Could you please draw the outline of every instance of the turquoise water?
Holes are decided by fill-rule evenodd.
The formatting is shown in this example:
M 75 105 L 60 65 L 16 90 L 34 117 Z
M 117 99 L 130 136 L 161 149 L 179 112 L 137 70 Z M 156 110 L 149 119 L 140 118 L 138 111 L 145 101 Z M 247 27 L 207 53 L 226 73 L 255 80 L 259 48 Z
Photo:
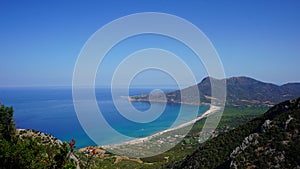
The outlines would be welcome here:
M 64 87 L 27 88 L 0 88 L 0 99 L 1 103 L 7 106 L 13 106 L 14 110 L 14 117 L 16 125 L 19 128 L 33 129 L 54 135 L 54 136 L 63 141 L 69 141 L 75 137 L 77 148 L 83 147 L 95 144 L 87 135 L 82 128 L 78 120 L 74 109 L 72 97 L 72 89 Z M 149 123 L 139 123 L 133 122 L 121 116 L 115 107 L 110 94 L 110 89 L 106 88 L 98 88 L 96 91 L 97 101 L 102 114 L 106 120 L 114 129 L 123 134 L 136 138 L 145 137 L 169 128 L 176 119 L 181 106 L 186 106 L 187 110 L 184 117 L 178 124 L 190 121 L 193 116 L 188 111 L 191 106 L 187 105 L 173 104 L 166 104 L 166 108 L 160 117 Z M 120 139 L 103 135 L 103 140 L 102 144 L 108 144 L 119 143 L 125 141 Z M 144 102 L 132 102 L 133 106 L 137 109 L 143 111 L 147 110 L 150 106 L 150 103 Z M 145 93 L 149 93 L 152 89 L 130 89 L 130 95 L 136 95 Z M 199 107 L 199 115 L 206 111 L 209 107 Z M 154 104 L 165 104 L 163 103 L 151 103 Z

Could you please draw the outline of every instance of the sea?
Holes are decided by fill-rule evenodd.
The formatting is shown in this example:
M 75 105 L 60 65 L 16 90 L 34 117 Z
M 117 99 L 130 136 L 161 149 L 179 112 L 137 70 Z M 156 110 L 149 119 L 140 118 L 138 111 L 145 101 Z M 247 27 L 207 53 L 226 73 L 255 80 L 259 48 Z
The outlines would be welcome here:
M 17 128 L 24 129 L 32 129 L 53 135 L 55 137 L 63 141 L 69 142 L 73 137 L 76 141 L 76 147 L 79 148 L 96 145 L 90 137 L 86 134 L 77 117 L 74 107 L 71 87 L 0 87 L 0 103 L 6 106 L 12 106 L 14 110 L 14 121 Z M 121 115 L 120 114 L 114 105 L 111 95 L 111 89 L 103 87 L 104 88 L 96 88 L 95 90 L 98 106 L 102 114 L 113 127 L 114 128 L 121 133 L 130 133 L 130 137 L 135 138 L 139 138 L 146 137 L 169 128 L 173 124 L 177 117 L 180 110 L 181 106 L 187 106 L 188 108 L 183 112 L 184 118 L 177 122 L 178 125 L 190 121 L 195 118 L 195 114 L 189 112 L 189 106 L 193 110 L 193 105 L 184 105 L 172 103 L 167 103 L 163 112 L 160 117 L 153 121 L 148 123 L 140 123 L 132 122 Z M 151 104 L 166 104 L 164 103 L 134 102 L 130 102 L 137 110 L 144 111 L 150 108 Z M 118 144 L 129 140 L 124 140 L 112 137 L 103 137 L 103 142 L 99 143 L 102 145 L 113 144 Z M 135 88 L 129 90 L 129 95 L 137 95 L 150 93 L 153 89 L 149 88 Z M 207 106 L 200 106 L 198 109 L 198 117 L 210 108 Z M 162 89 L 165 93 L 175 89 Z M 125 96 L 119 98 L 127 98 Z

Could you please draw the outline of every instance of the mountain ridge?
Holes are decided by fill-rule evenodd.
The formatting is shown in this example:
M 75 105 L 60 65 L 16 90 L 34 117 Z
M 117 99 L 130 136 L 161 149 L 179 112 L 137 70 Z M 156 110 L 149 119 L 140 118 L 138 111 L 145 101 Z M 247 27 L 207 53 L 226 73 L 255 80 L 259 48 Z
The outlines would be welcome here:
M 199 168 L 300 168 L 300 156 L 298 152 L 300 151 L 300 138 L 299 134 L 300 122 L 300 98 L 285 101 L 272 107 L 264 114 L 234 129 L 209 140 L 201 145 L 190 155 L 179 161 L 172 163 L 167 167 L 172 169 Z
M 140 101 L 163 102 L 177 103 L 192 104 L 197 104 L 198 100 L 194 98 L 198 98 L 194 92 L 195 87 L 199 89 L 200 95 L 200 104 L 209 104 L 213 98 L 211 96 L 211 84 L 210 82 L 214 80 L 226 84 L 227 89 L 227 93 L 226 104 L 229 105 L 239 106 L 242 105 L 258 105 L 271 106 L 283 101 L 299 97 L 300 95 L 300 83 L 288 83 L 281 85 L 277 85 L 272 83 L 268 83 L 257 80 L 256 79 L 244 76 L 239 76 L 237 77 L 232 77 L 224 79 L 218 79 L 210 77 L 205 77 L 201 82 L 196 85 L 188 87 L 184 89 L 166 93 L 166 100 L 164 100 L 160 97 L 150 97 L 150 95 L 132 96 L 130 97 L 130 101 Z M 184 91 L 189 98 L 190 102 L 182 102 L 180 92 Z

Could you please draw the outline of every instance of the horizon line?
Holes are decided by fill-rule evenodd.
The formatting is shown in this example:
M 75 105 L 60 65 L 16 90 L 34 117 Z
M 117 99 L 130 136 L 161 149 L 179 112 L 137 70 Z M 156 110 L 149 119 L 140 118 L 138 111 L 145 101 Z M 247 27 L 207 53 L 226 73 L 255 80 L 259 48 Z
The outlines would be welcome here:
M 40 87 L 71 87 L 74 85 L 70 84 L 66 85 L 56 84 L 35 84 L 31 85 L 0 85 L 0 88 L 18 88 L 25 87 L 23 88 L 29 87 L 27 88 Z M 300 83 L 300 81 L 299 80 L 283 82 L 284 83 L 278 83 L 267 81 L 262 80 L 252 77 L 244 75 L 240 75 L 236 76 L 232 76 L 223 78 L 225 79 L 236 78 L 244 77 L 247 78 L 251 78 L 258 81 L 265 83 L 269 83 L 274 84 L 280 86 L 291 83 Z M 173 87 L 171 88 L 177 87 L 178 89 L 178 85 L 174 84 L 155 84 L 151 85 L 147 84 L 139 84 L 131 86 L 137 88 L 147 87 L 145 88 L 158 87 Z M 215 77 L 209 76 L 205 76 L 196 84 L 183 84 L 183 86 L 187 86 L 187 87 L 195 85 L 202 82 L 205 79 L 209 77 L 210 77 L 214 78 Z M 96 85 L 93 87 L 97 88 L 104 87 L 106 88 L 111 87 L 108 83 L 107 85 Z M 125 85 L 121 85 L 116 88 L 122 88 L 126 87 Z M 79 86 L 82 87 L 91 87 L 93 86 L 89 86 L 85 85 L 87 86 Z M 214 79 L 222 80 L 224 79 L 222 79 L 216 78 Z

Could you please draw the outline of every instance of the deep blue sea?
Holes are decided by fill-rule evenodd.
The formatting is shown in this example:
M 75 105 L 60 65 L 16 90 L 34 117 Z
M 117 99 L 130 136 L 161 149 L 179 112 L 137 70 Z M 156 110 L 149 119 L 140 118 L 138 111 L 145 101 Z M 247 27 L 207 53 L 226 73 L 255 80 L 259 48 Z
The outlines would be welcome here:
M 78 120 L 74 109 L 72 97 L 72 89 L 68 87 L 15 87 L 17 88 L 8 87 L 6 88 L 0 88 L 0 102 L 6 106 L 13 106 L 14 110 L 14 117 L 17 128 L 32 129 L 38 130 L 52 135 L 63 141 L 69 141 L 75 137 L 77 148 L 79 148 L 95 144 L 85 133 Z M 97 88 L 96 91 L 97 101 L 102 114 L 106 117 L 113 127 L 120 132 L 131 133 L 130 137 L 137 137 L 135 138 L 145 137 L 166 129 L 172 125 L 178 114 L 177 113 L 182 105 L 178 104 L 167 104 L 164 111 L 160 117 L 151 123 L 145 124 L 144 123 L 138 124 L 131 122 L 119 114 L 112 100 L 109 88 Z M 150 107 L 150 103 L 144 102 L 132 102 L 133 106 L 137 109 L 142 111 L 146 110 Z M 136 95 L 148 93 L 152 91 L 152 89 L 130 89 L 130 95 Z M 114 138 L 108 139 L 106 138 L 102 143 L 106 144 L 118 143 L 126 141 Z M 186 118 L 182 119 L 179 124 L 189 121 L 193 118 L 188 111 L 184 114 Z M 208 109 L 208 107 L 200 107 L 198 115 L 200 115 Z M 166 89 L 163 91 L 171 91 L 170 89 Z M 165 104 L 163 103 L 151 103 L 154 104 Z

